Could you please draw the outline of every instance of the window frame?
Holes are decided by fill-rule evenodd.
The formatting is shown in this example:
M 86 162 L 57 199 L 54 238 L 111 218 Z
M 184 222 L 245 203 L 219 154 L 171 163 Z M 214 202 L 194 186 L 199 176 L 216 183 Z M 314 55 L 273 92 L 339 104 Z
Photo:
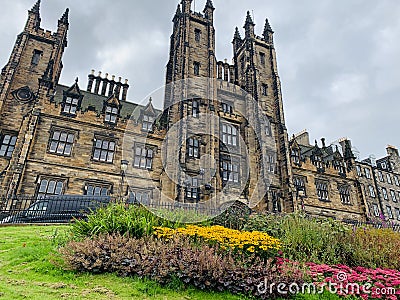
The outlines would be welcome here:
M 35 67 L 38 66 L 41 59 L 43 55 L 43 51 L 36 49 L 34 49 L 31 60 L 31 66 Z
M 381 188 L 382 192 L 382 193 L 384 200 L 388 200 L 389 199 L 387 189 L 384 187 Z
M 236 160 L 234 160 L 227 158 L 221 158 L 221 175 L 221 179 L 224 185 L 228 184 L 228 183 L 236 185 L 240 184 L 241 177 L 240 168 L 240 162 Z
M 307 178 L 304 176 L 295 176 L 294 175 L 293 180 L 294 188 L 295 186 L 297 192 L 299 191 L 303 191 L 304 193 L 304 197 L 307 197 L 306 186 Z
M 316 180 L 315 183 L 317 194 L 318 200 L 324 202 L 328 202 L 330 201 L 329 196 L 329 181 L 321 180 Z
M 104 112 L 104 122 L 107 124 L 116 125 L 118 121 L 119 113 L 119 109 L 117 106 L 113 105 L 108 105 L 108 103 L 105 107 Z M 114 118 L 116 119 L 113 119 Z
M 263 96 L 268 96 L 268 84 L 263 83 L 261 87 L 261 91 Z
M 365 166 L 364 171 L 365 176 L 367 179 L 371 179 L 372 178 L 370 169 L 366 167 Z
M 260 62 L 262 66 L 265 66 L 266 64 L 266 54 L 263 52 L 259 52 L 260 58 Z
M 392 208 L 391 206 L 387 205 L 386 204 L 386 209 L 389 219 L 394 219 Z
M 396 192 L 394 190 L 390 190 L 391 197 L 393 202 L 398 202 L 398 200 L 396 196 Z
M 110 138 L 101 136 L 95 136 L 93 140 L 92 159 L 92 161 L 99 163 L 113 164 L 115 159 L 117 148 L 117 140 L 115 139 Z M 105 155 L 105 159 L 102 159 L 104 151 L 106 153 Z M 105 143 L 107 143 L 108 144 L 107 149 L 103 147 L 105 147 Z M 114 145 L 113 149 L 110 148 L 112 143 Z M 112 152 L 111 160 L 110 162 L 109 157 Z M 99 147 L 98 142 L 101 142 L 101 145 Z M 98 158 L 96 154 L 98 151 Z
M 192 99 L 194 100 L 191 100 L 191 116 L 195 118 L 198 118 L 200 113 L 200 100 L 196 99 Z
M 193 72 L 195 76 L 200 76 L 200 72 L 201 66 L 200 62 L 195 61 L 193 64 Z
M 386 179 L 388 184 L 393 184 L 392 179 L 389 173 L 386 173 Z
M 338 188 L 339 193 L 340 197 L 341 203 L 347 205 L 351 205 L 351 187 L 348 185 L 339 185 Z
M 223 102 L 222 101 L 221 108 L 223 113 L 228 114 L 233 114 L 233 105 L 231 103 Z
M 377 204 L 374 203 L 372 204 L 373 208 L 373 212 L 375 217 L 379 217 L 380 215 L 380 213 L 379 208 Z
M 93 196 L 110 196 L 111 193 L 112 195 L 112 184 L 104 182 L 97 182 L 89 181 L 85 183 L 84 190 L 84 195 Z M 96 189 L 101 189 L 100 194 L 96 194 Z M 89 193 L 89 187 L 92 187 L 93 192 L 91 193 Z M 102 194 L 103 190 L 106 190 L 106 194 Z
M 42 175 L 37 180 L 35 196 L 39 199 L 43 199 L 47 196 L 55 196 L 64 195 L 67 185 L 67 179 L 65 178 L 58 177 L 54 176 Z M 54 182 L 54 184 L 51 188 L 53 192 L 49 192 L 50 182 Z M 44 190 L 42 190 L 42 186 L 43 182 L 46 182 L 46 187 L 45 185 Z M 60 186 L 61 183 L 61 188 Z
M 370 197 L 375 198 L 376 198 L 376 193 L 374 187 L 372 185 L 368 185 Z
M 133 150 L 133 156 L 134 158 L 132 166 L 136 169 L 148 170 L 152 170 L 154 161 L 155 147 L 150 145 L 139 144 L 135 144 Z M 138 153 L 139 148 L 140 150 L 140 154 Z
M 189 158 L 193 158 L 196 159 L 200 158 L 201 152 L 200 154 L 201 139 L 198 137 L 191 137 L 187 139 L 187 144 L 186 142 L 187 148 L 187 155 Z
M 49 154 L 67 157 L 71 157 L 73 154 L 73 150 L 76 139 L 77 131 L 72 130 L 63 128 L 56 127 L 52 127 L 51 129 L 49 138 L 48 143 L 47 151 Z M 59 147 L 63 144 L 64 144 L 62 152 L 59 152 Z M 67 135 L 66 136 L 65 140 L 61 140 L 63 135 Z M 55 138 L 55 135 L 58 131 L 59 135 L 58 133 L 58 139 Z M 69 152 L 66 152 L 67 146 L 69 146 Z M 56 144 L 55 148 L 53 151 L 53 144 Z M 70 140 L 70 136 L 72 136 L 72 141 Z
M 0 157 L 5 157 L 3 158 L 9 159 L 11 158 L 15 150 L 16 144 L 18 140 L 18 133 L 6 132 L 4 132 L 0 134 L 0 153 L 4 151 L 4 155 L 0 155 Z M 4 143 L 4 141 L 6 137 L 9 137 L 9 141 L 6 143 Z M 10 149 L 12 149 L 10 154 L 9 156 Z
M 142 127 L 141 125 L 141 130 L 145 132 L 153 132 L 154 128 L 155 117 L 153 115 L 149 114 L 143 113 L 141 119 Z
M 200 200 L 200 192 L 201 194 L 200 187 L 200 179 L 196 177 L 192 177 L 187 181 L 190 181 L 189 185 L 185 187 L 185 199 L 189 201 L 199 202 Z
M 239 145 L 239 130 L 235 125 L 228 123 L 222 122 L 220 126 L 221 138 L 222 143 L 228 147 L 238 147 Z
M 194 31 L 195 33 L 195 41 L 199 43 L 200 41 L 201 43 L 201 36 L 202 32 L 201 29 L 197 28 L 196 27 Z

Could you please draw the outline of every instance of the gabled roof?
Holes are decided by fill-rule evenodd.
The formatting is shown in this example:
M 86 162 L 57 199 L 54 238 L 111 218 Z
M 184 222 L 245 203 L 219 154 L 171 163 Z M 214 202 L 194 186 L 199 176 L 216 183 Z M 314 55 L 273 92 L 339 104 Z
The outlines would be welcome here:
M 82 97 L 81 107 L 81 111 L 84 112 L 91 110 L 101 114 L 103 110 L 105 102 L 111 98 L 104 96 L 85 91 L 80 89 L 76 82 L 72 87 L 68 87 L 64 85 L 57 85 L 55 88 L 56 93 L 53 100 L 55 103 L 59 104 L 63 102 L 63 98 L 64 92 L 73 93 L 74 91 L 79 93 Z M 128 119 L 132 117 L 136 120 L 139 118 L 141 111 L 145 110 L 146 108 L 149 109 L 149 104 L 146 106 L 138 105 L 138 104 L 126 101 L 122 101 L 124 102 L 120 102 L 121 106 L 120 113 L 121 118 Z M 155 115 L 161 114 L 161 111 L 156 109 L 151 104 L 151 109 L 153 110 Z

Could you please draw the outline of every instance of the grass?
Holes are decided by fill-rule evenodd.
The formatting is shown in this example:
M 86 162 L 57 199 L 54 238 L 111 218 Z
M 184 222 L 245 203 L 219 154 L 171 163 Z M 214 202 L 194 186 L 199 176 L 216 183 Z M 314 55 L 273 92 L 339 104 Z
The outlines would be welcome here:
M 227 293 L 205 292 L 191 288 L 186 288 L 179 282 L 168 287 L 162 287 L 153 281 L 135 278 L 122 278 L 112 274 L 99 275 L 85 274 L 79 274 L 64 270 L 50 261 L 58 260 L 55 251 L 59 241 L 69 233 L 69 226 L 18 226 L 16 227 L 0 227 L 0 299 L 36 299 L 40 300 L 47 299 L 133 299 L 148 300 L 152 299 L 167 300 L 244 300 L 248 298 Z M 324 299 L 337 300 L 342 298 L 325 293 L 321 295 L 298 295 L 295 300 L 320 300 Z
M 234 300 L 245 299 L 241 296 L 236 296 L 226 293 L 218 293 L 204 292 L 193 289 L 186 289 L 178 285 L 165 288 L 152 281 L 135 278 L 122 278 L 111 274 L 103 275 L 77 274 L 73 272 L 65 271 L 51 263 L 55 253 L 56 245 L 53 238 L 56 232 L 66 232 L 69 227 L 28 226 L 30 227 L 0 227 L 0 299 L 7 299 L 97 299 L 160 299 L 164 300 L 215 299 Z

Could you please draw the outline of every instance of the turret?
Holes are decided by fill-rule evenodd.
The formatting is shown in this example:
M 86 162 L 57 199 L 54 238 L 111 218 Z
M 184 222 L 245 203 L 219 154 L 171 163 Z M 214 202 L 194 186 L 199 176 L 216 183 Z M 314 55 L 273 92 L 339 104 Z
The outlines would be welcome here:
M 213 5 L 212 0 L 207 0 L 206 6 L 205 7 L 203 11 L 206 18 L 212 22 L 213 22 L 213 17 L 214 11 L 215 9 Z
M 181 5 L 182 3 L 182 10 L 184 14 L 189 15 L 191 11 L 192 1 L 194 0 L 182 0 Z
M 273 44 L 273 35 L 274 33 L 269 23 L 268 19 L 266 19 L 266 21 L 264 29 L 263 36 L 266 42 L 270 44 Z
M 255 35 L 255 23 L 253 21 L 249 11 L 248 10 L 244 27 L 245 31 L 246 38 L 250 37 L 254 37 Z
M 32 8 L 32 9 L 28 11 L 28 19 L 26 23 L 25 30 L 26 31 L 37 31 L 40 27 L 41 20 L 40 15 L 40 8 L 41 0 L 37 0 L 37 1 Z

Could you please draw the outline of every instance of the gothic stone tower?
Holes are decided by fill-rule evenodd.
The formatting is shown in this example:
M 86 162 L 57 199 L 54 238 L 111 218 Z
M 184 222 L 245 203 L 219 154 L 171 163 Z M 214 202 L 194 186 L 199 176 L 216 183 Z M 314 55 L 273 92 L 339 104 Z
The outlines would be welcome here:
M 248 13 L 245 25 L 245 38 L 242 39 L 237 28 L 233 42 L 234 58 L 233 65 L 216 60 L 215 51 L 214 7 L 211 0 L 207 0 L 203 14 L 191 10 L 192 0 L 182 0 L 173 19 L 173 32 L 171 36 L 170 57 L 167 67 L 166 82 L 167 86 L 164 107 L 166 119 L 165 126 L 169 129 L 177 127 L 167 140 L 165 169 L 179 169 L 172 172 L 173 180 L 167 179 L 167 174 L 161 178 L 163 191 L 169 198 L 184 202 L 197 202 L 206 201 L 216 194 L 223 194 L 215 205 L 220 205 L 230 200 L 223 197 L 226 184 L 232 183 L 231 189 L 245 186 L 239 200 L 249 203 L 252 195 L 257 194 L 258 182 L 268 177 L 268 193 L 260 193 L 262 208 L 274 211 L 290 211 L 294 209 L 290 191 L 291 175 L 288 150 L 288 139 L 285 125 L 282 100 L 273 39 L 273 32 L 267 21 L 262 39 L 254 34 L 255 25 Z M 270 121 L 268 123 L 256 122 L 255 128 L 249 129 L 247 118 L 257 119 L 258 112 Z M 267 152 L 260 148 L 259 139 L 271 141 Z M 242 91 L 247 92 L 255 101 L 249 101 Z M 177 152 L 179 156 L 177 163 L 171 159 Z M 242 147 L 247 146 L 247 156 Z M 201 119 L 202 113 L 208 117 Z M 204 159 L 204 154 L 212 159 Z M 217 116 L 218 120 L 210 116 Z M 241 145 L 242 140 L 246 145 Z
M 14 193 L 13 187 L 17 186 L 24 168 L 26 156 L 29 151 L 37 121 L 37 114 L 33 110 L 38 101 L 46 96 L 51 88 L 58 82 L 62 68 L 61 58 L 67 45 L 68 17 L 68 8 L 58 22 L 57 32 L 44 31 L 40 26 L 41 21 L 40 14 L 40 0 L 38 0 L 31 10 L 29 10 L 26 24 L 22 33 L 18 35 L 17 39 L 8 63 L 2 70 L 0 85 L 0 123 L 2 144 L 4 149 L 0 153 L 0 166 L 3 182 L 2 191 Z

